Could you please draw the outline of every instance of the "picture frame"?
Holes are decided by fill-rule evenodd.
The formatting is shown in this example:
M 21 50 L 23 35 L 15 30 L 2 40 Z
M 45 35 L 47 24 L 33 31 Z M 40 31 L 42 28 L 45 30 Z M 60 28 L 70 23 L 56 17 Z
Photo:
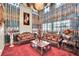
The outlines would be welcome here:
M 26 25 L 30 25 L 30 14 L 25 12 L 23 14 L 23 24 Z

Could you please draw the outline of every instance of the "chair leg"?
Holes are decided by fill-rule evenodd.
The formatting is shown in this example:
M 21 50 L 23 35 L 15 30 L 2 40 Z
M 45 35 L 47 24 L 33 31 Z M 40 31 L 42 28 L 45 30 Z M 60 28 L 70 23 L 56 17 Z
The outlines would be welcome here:
M 60 48 L 59 42 L 58 44 L 58 48 Z

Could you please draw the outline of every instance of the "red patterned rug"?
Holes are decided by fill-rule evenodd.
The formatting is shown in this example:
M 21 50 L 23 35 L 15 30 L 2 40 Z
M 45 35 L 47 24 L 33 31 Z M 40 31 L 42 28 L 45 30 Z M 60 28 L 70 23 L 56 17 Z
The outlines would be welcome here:
M 30 46 L 30 44 L 26 44 L 24 45 L 15 45 L 15 46 L 11 48 L 11 47 L 8 46 L 10 45 L 6 45 L 3 51 L 2 56 L 40 56 L 40 55 L 35 49 Z M 44 56 L 75 56 L 75 54 L 62 50 L 54 47 L 52 47 L 51 50 L 49 50 L 46 54 L 45 52 Z

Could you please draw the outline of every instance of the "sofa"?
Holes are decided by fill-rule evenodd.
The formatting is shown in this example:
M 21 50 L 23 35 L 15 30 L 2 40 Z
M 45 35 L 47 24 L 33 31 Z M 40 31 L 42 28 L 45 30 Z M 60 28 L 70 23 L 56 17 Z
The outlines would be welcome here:
M 35 39 L 34 36 L 34 34 L 29 32 L 25 32 L 21 34 L 18 34 L 17 37 L 18 43 L 16 44 L 19 44 L 30 43 L 30 41 Z
M 59 42 L 60 43 L 62 39 L 61 35 L 56 34 L 52 33 L 47 33 L 47 34 L 43 36 L 43 39 L 51 43 L 51 45 L 59 47 L 60 46 Z

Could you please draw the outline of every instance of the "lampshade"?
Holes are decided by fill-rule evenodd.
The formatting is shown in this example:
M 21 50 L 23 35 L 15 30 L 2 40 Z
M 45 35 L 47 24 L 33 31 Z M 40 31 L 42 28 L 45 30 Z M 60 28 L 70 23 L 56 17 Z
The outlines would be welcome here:
M 44 8 L 44 4 L 42 3 L 35 3 L 34 5 L 35 9 L 39 11 L 43 9 Z

